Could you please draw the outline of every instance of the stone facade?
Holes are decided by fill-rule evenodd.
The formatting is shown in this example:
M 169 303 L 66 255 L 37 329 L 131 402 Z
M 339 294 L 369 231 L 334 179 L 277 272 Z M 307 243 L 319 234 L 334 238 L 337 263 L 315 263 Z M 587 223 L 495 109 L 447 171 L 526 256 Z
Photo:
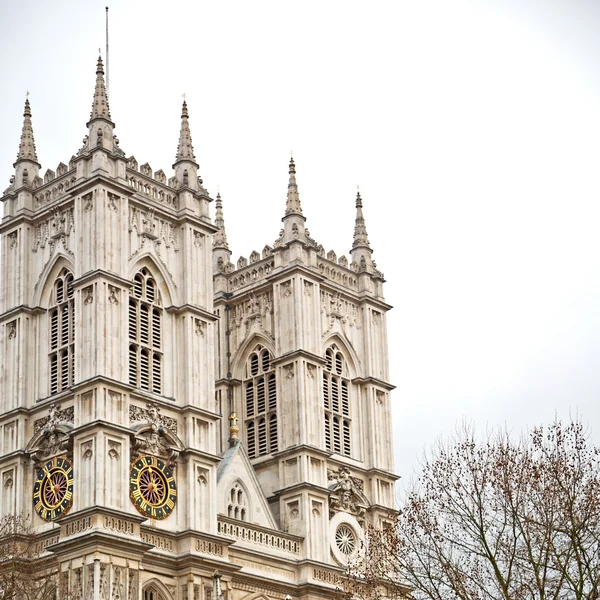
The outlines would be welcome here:
M 58 582 L 76 598 L 104 599 L 191 600 L 322 597 L 334 590 L 348 560 L 357 551 L 364 524 L 388 521 L 395 507 L 390 417 L 390 398 L 383 277 L 373 262 L 359 195 L 356 201 L 356 225 L 350 259 L 326 252 L 309 234 L 301 208 L 293 160 L 281 233 L 273 243 L 232 264 L 221 198 L 217 197 L 214 224 L 209 214 L 211 199 L 200 178 L 192 144 L 187 106 L 183 104 L 180 138 L 172 178 L 124 154 L 116 138 L 99 59 L 91 114 L 82 148 L 67 162 L 41 176 L 35 147 L 29 100 L 25 106 L 23 131 L 13 178 L 3 197 L 0 338 L 3 354 L 0 384 L 1 514 L 33 514 L 33 522 L 43 539 L 44 555 L 55 557 Z M 176 505 L 167 518 L 154 518 L 135 509 L 130 485 L 134 460 L 154 456 L 177 483 Z M 54 457 L 66 457 L 73 465 L 73 504 L 56 518 L 43 519 L 32 502 L 35 480 L 45 483 L 43 465 Z

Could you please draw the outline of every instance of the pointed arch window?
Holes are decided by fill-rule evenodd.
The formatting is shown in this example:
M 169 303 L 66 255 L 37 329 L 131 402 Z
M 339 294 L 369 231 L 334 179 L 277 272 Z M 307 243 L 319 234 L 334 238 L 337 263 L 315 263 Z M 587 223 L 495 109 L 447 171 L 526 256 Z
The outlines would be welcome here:
M 245 414 L 245 425 L 247 448 L 250 459 L 276 452 L 278 448 L 277 393 L 276 378 L 275 371 L 271 364 L 271 356 L 268 350 L 259 345 L 254 350 L 248 359 L 243 386 Z
M 229 493 L 228 500 L 228 506 L 227 511 L 228 517 L 244 521 L 248 521 L 248 506 L 245 492 L 242 488 L 238 481 L 232 487 Z
M 343 355 L 337 346 L 333 345 L 325 351 L 326 364 L 323 369 L 323 400 L 325 431 L 325 445 L 327 450 L 339 454 L 350 456 L 352 451 L 351 438 L 350 382 L 347 376 L 347 364 Z
M 75 333 L 74 329 L 75 319 L 73 280 L 73 274 L 65 267 L 59 274 L 55 282 L 49 310 L 49 323 L 50 351 L 49 356 L 50 370 L 50 396 L 64 391 L 73 385 L 75 364 L 74 347 Z
M 156 283 L 147 269 L 143 268 L 135 276 L 129 298 L 128 328 L 129 332 L 129 383 L 136 387 L 159 394 L 162 393 L 162 372 L 163 368 L 162 333 L 163 310 L 160 304 L 160 297 Z

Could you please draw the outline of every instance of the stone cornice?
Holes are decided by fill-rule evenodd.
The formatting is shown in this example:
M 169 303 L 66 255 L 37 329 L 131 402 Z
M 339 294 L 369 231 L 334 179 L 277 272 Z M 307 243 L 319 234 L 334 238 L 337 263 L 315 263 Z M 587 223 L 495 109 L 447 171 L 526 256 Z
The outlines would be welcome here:
M 78 278 L 74 279 L 72 283 L 74 287 L 78 286 L 82 286 L 93 281 L 95 278 L 102 278 L 107 279 L 123 287 L 128 288 L 133 286 L 133 282 L 118 275 L 112 272 L 101 269 L 97 269 L 95 270 L 86 272 Z
M 295 262 L 284 266 L 278 267 L 270 274 L 266 278 L 266 280 L 275 283 L 279 282 L 280 280 L 288 278 L 297 273 L 301 273 L 311 278 L 315 282 L 321 283 L 327 279 L 321 274 L 317 268 L 299 262 Z
M 297 349 L 299 350 L 294 350 L 282 355 L 275 358 L 271 359 L 271 365 L 277 365 L 292 360 L 298 357 L 302 357 L 307 359 L 318 364 L 322 365 L 326 364 L 326 360 L 322 357 L 311 352 L 301 349 Z
M 163 308 L 167 313 L 172 314 L 180 315 L 186 313 L 190 313 L 202 318 L 210 322 L 213 322 L 219 320 L 219 317 L 210 312 L 203 308 L 190 304 L 185 304 L 177 306 L 173 305 Z
M 300 492 L 304 490 L 310 490 L 316 493 L 320 493 L 324 496 L 328 496 L 332 494 L 332 490 L 328 489 L 327 487 L 323 487 L 313 483 L 307 482 L 302 482 L 294 484 L 276 490 L 272 493 L 272 497 L 278 498 L 283 495 L 291 494 L 295 492 Z
M 31 314 L 29 315 L 43 314 L 47 310 L 39 306 L 37 307 L 32 307 L 23 304 L 12 308 L 0 315 L 0 322 L 8 321 L 17 317 L 21 314 Z
M 126 180 L 122 180 L 105 175 L 100 173 L 96 173 L 76 181 L 74 185 L 69 189 L 69 193 L 78 195 L 95 186 L 102 185 L 111 188 L 116 191 L 125 196 L 132 196 L 134 192 L 127 184 Z
M 364 377 L 358 377 L 351 380 L 352 384 L 363 385 L 371 385 L 379 387 L 389 391 L 396 389 L 394 385 L 374 377 L 370 376 Z

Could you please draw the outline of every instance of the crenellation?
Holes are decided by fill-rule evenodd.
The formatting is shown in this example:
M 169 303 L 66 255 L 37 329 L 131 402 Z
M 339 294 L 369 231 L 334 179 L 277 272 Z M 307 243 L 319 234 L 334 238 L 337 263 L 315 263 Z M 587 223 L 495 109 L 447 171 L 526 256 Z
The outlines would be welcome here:
M 44 180 L 43 178 L 44 184 L 46 184 L 55 179 L 56 175 L 56 173 L 55 172 L 48 168 L 45 173 L 44 176 Z
M 54 172 L 48 169 L 41 185 L 37 187 L 37 191 L 34 195 L 34 209 L 40 209 L 54 202 L 62 199 L 70 193 L 70 189 L 76 184 L 76 169 L 70 169 L 67 170 L 57 169 L 57 176 L 54 176 Z M 47 176 L 50 171 L 52 177 Z M 65 164 L 61 163 L 65 168 Z
M 242 287 L 262 280 L 271 274 L 275 266 L 274 260 L 272 256 L 268 256 L 255 263 L 248 265 L 248 261 L 243 257 L 239 257 L 237 265 L 237 269 L 232 271 L 229 275 L 228 284 L 229 291 L 232 292 Z

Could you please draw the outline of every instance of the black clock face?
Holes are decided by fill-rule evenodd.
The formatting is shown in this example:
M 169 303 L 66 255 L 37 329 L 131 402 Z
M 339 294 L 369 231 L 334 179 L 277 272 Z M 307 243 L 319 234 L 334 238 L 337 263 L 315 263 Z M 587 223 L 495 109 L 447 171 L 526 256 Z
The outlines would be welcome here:
M 174 476 L 171 470 L 164 461 L 154 456 L 144 455 L 132 463 L 130 470 L 130 497 L 137 510 L 143 515 L 155 519 L 163 519 L 169 516 L 175 507 L 177 496 L 177 491 Z
M 46 521 L 51 521 L 67 513 L 71 507 L 73 499 L 73 466 L 70 460 L 63 456 L 59 456 L 47 461 L 37 473 L 33 491 L 33 497 L 34 509 L 41 518 Z

